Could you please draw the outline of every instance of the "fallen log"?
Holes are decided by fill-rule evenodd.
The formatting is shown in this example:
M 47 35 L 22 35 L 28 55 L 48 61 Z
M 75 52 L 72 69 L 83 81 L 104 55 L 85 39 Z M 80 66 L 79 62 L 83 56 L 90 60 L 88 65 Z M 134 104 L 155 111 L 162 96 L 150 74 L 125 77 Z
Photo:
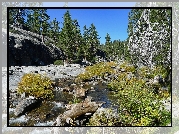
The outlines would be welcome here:
M 55 125 L 58 126 L 64 126 L 66 123 L 71 125 L 74 126 L 75 124 L 73 122 L 75 119 L 76 118 L 87 113 L 93 113 L 104 103 L 106 102 L 91 102 L 92 97 L 88 96 L 83 102 L 75 104 L 68 105 L 68 110 L 64 112 L 65 113 L 59 115 L 56 120 L 56 121 L 53 125 L 57 124 Z

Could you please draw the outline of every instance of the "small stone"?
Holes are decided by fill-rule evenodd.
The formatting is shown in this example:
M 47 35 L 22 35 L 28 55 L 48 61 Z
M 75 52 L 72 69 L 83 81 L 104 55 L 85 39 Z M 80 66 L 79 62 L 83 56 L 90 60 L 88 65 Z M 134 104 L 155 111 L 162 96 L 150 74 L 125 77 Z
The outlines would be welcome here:
M 13 72 L 13 70 L 9 70 L 9 75 L 13 75 L 14 70 Z
M 76 86 L 76 84 L 74 83 L 72 83 L 71 86 Z
M 91 87 L 91 90 L 94 90 L 94 87 Z
M 121 72 L 125 72 L 125 68 L 124 70 L 122 67 Z
M 88 115 L 92 115 L 92 113 L 86 113 L 85 115 L 90 116 Z

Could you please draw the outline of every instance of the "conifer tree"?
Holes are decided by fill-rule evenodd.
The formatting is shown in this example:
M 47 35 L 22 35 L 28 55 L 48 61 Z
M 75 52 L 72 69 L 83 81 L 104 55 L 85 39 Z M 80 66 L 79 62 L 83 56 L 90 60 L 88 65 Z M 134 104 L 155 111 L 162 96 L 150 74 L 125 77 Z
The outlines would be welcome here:
M 40 30 L 42 37 L 42 41 L 44 36 L 48 36 L 48 30 L 50 26 L 50 23 L 49 25 L 48 21 L 50 18 L 49 14 L 48 16 L 47 13 L 47 9 L 40 9 L 39 12 L 40 26 Z
M 108 56 L 108 58 L 111 57 L 111 56 L 113 52 L 112 48 L 113 46 L 112 45 L 111 38 L 109 34 L 108 32 L 105 38 L 106 40 L 105 44 L 106 52 Z
M 85 50 L 86 48 L 85 55 L 87 60 L 93 63 L 95 62 L 95 58 L 97 50 L 99 47 L 100 43 L 99 39 L 101 39 L 97 36 L 99 36 L 95 26 L 93 25 L 95 24 L 90 24 L 92 25 L 88 28 L 86 28 L 86 24 L 83 28 L 84 28 L 83 38 L 85 45 Z
M 59 47 L 58 41 L 59 41 L 60 28 L 59 26 L 60 22 L 57 21 L 56 18 L 54 20 L 50 22 L 50 26 L 48 32 L 49 30 L 49 37 L 53 39 L 54 40 L 56 45 Z
M 63 18 L 64 20 L 62 29 L 60 33 L 60 44 L 61 48 L 65 51 L 66 55 L 69 60 L 77 60 L 78 58 L 78 52 L 80 47 L 79 47 L 82 41 L 81 42 L 82 38 L 80 30 L 80 27 L 77 20 L 72 20 L 69 10 L 68 9 L 66 13 L 65 13 Z
M 89 31 L 86 26 L 86 24 L 83 28 L 83 42 L 84 46 L 83 44 L 84 58 L 85 60 L 89 59 L 88 56 L 90 55 L 89 48 L 90 47 L 89 44 L 89 38 L 88 40 L 89 36 Z
M 40 9 L 32 9 L 32 11 L 29 15 L 28 13 L 27 20 L 27 25 L 30 29 L 31 27 L 31 32 L 32 32 L 40 34 L 40 30 L 41 26 L 40 21 L 39 15 L 40 17 Z
M 92 23 L 89 29 L 90 31 L 90 47 L 92 48 L 90 48 L 92 52 L 92 53 L 94 56 L 96 52 L 98 47 L 99 47 L 100 42 L 99 39 L 101 39 L 97 36 L 99 36 L 97 31 L 96 28 L 93 23 Z
M 48 34 L 49 25 L 48 21 L 50 18 L 51 17 L 47 15 L 47 9 L 32 9 L 31 13 L 30 11 L 30 14 L 27 15 L 27 25 L 31 30 L 31 31 L 35 33 L 42 34 L 43 36 L 47 36 Z
M 9 9 L 9 24 L 12 25 L 12 24 L 18 27 L 22 28 L 23 25 L 25 25 L 25 21 L 24 17 L 26 16 L 26 10 L 24 9 Z
M 73 30 L 74 36 L 73 40 L 74 44 L 74 49 L 73 50 L 74 54 L 75 62 L 80 62 L 83 58 L 84 57 L 83 48 L 82 35 L 81 34 L 80 27 L 77 20 L 75 20 L 77 19 L 73 20 L 73 28 L 74 26 Z

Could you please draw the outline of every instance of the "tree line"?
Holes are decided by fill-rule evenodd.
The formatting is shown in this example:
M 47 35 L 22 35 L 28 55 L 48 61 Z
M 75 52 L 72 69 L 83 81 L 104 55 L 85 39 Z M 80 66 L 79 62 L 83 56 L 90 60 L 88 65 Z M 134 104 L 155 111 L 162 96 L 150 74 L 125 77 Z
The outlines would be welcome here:
M 171 59 L 170 60 L 171 44 L 171 35 L 163 33 L 170 33 L 171 27 L 171 10 L 163 9 L 151 9 L 149 15 L 150 19 L 149 23 L 145 22 L 141 17 L 145 9 L 132 9 L 129 14 L 128 19 L 129 19 L 127 33 L 128 31 L 128 38 L 124 41 L 116 40 L 112 41 L 109 33 L 106 34 L 105 40 L 106 40 L 104 44 L 100 44 L 100 38 L 97 29 L 93 23 L 88 27 L 83 25 L 83 34 L 81 33 L 80 26 L 77 19 L 72 19 L 72 17 L 69 10 L 66 11 L 63 17 L 63 22 L 59 22 L 56 18 L 50 22 L 50 17 L 47 13 L 47 9 L 9 9 L 9 24 L 19 24 L 24 25 L 25 29 L 51 38 L 55 41 L 54 44 L 63 50 L 65 54 L 67 59 L 71 60 L 72 63 L 78 63 L 85 59 L 90 62 L 95 63 L 99 52 L 103 53 L 104 57 L 107 61 L 112 60 L 120 59 L 129 61 L 133 63 L 140 61 L 145 65 L 150 66 L 146 61 L 150 58 L 146 55 L 151 55 L 153 56 L 151 60 L 156 65 L 160 65 L 170 67 Z M 157 27 L 153 27 L 152 31 L 161 32 L 161 28 L 164 27 L 165 31 L 162 33 L 165 38 L 159 39 L 158 36 L 156 38 L 150 39 L 147 34 L 151 32 L 148 27 L 151 23 L 156 23 Z M 143 37 L 146 37 L 145 40 L 148 39 L 148 43 L 152 39 L 152 44 L 144 47 L 143 40 L 139 40 Z M 145 55 L 145 52 L 141 51 L 141 48 L 145 50 L 147 46 L 151 48 L 146 50 L 148 51 Z M 134 41 L 138 46 L 138 50 L 134 49 Z M 156 47 L 156 49 L 152 49 L 151 45 Z M 62 27 L 58 26 L 62 23 Z M 131 44 L 131 38 L 133 41 Z
M 77 19 L 72 19 L 72 18 L 68 9 L 63 17 L 63 22 L 59 22 L 56 18 L 54 20 L 50 21 L 50 17 L 47 13 L 47 9 L 10 9 L 9 12 L 9 23 L 10 25 L 14 24 L 18 26 L 20 26 L 20 25 L 24 27 L 23 29 L 52 38 L 55 42 L 52 42 L 56 44 L 55 45 L 63 50 L 65 54 L 67 59 L 71 60 L 73 62 L 79 62 L 85 59 L 93 63 L 95 62 L 95 58 L 97 50 L 99 49 L 100 43 L 99 38 L 100 40 L 98 33 L 94 24 L 93 25 L 92 23 L 90 27 L 84 26 L 83 29 L 83 35 L 81 34 L 80 27 L 78 23 Z M 59 24 L 63 24 L 61 28 L 60 29 Z M 12 29 L 9 30 L 12 31 Z

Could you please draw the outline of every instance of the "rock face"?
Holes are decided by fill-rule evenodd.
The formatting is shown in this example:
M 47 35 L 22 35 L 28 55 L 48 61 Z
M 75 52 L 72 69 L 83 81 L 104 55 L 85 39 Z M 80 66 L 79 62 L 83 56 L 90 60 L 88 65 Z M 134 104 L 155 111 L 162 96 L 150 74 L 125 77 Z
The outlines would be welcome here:
M 53 64 L 55 60 L 60 59 L 64 59 L 65 57 L 61 49 L 52 44 L 46 45 L 46 42 L 50 41 L 53 42 L 53 40 L 47 37 L 44 37 L 44 41 L 45 43 L 42 42 L 42 38 L 41 35 L 24 30 L 14 27 L 14 28 L 16 31 L 16 33 L 13 33 L 9 32 L 9 66 L 40 66 L 44 65 Z

